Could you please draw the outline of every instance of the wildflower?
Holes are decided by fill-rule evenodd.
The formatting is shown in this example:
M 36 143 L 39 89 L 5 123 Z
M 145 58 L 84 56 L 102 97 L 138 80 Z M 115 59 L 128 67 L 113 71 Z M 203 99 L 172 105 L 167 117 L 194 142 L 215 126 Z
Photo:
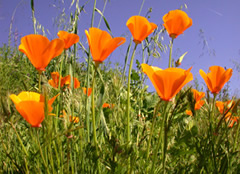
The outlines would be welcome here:
M 217 108 L 220 113 L 225 115 L 224 118 L 226 122 L 228 125 L 228 127 L 233 127 L 234 124 L 238 122 L 239 117 L 234 116 L 233 117 L 231 112 L 229 112 L 233 106 L 234 104 L 235 106 L 235 102 L 231 100 L 229 100 L 225 102 L 220 101 L 216 101 L 216 106 Z
M 69 121 L 74 123 L 78 123 L 79 121 L 79 117 L 71 116 L 69 116 Z M 66 113 L 64 109 L 62 112 L 64 114 L 60 115 L 60 117 L 65 118 L 66 118 L 67 114 Z
M 202 100 L 201 100 L 205 95 L 205 93 L 204 92 L 200 92 L 195 89 L 192 89 L 193 94 L 195 102 L 195 108 L 193 109 L 198 110 L 204 105 L 205 102 Z
M 16 108 L 18 111 L 27 122 L 33 127 L 41 127 L 41 123 L 44 119 L 45 115 L 44 110 L 45 103 L 44 105 L 44 96 L 43 96 L 40 94 L 33 92 L 24 92 L 26 91 L 22 92 L 19 95 L 11 94 L 10 97 L 14 104 L 15 104 Z M 48 112 L 51 112 L 52 108 L 51 106 L 54 101 L 58 95 L 48 101 Z
M 187 70 L 186 70 L 179 68 L 168 68 L 164 70 L 160 70 L 162 69 L 156 67 L 152 67 L 146 64 L 143 64 L 141 65 L 144 73 L 149 77 L 155 88 L 158 94 L 162 100 L 169 101 L 182 89 L 182 87 L 192 80 L 193 80 L 193 76 L 191 72 L 190 73 L 191 68 L 190 68 Z
M 192 116 L 193 116 L 193 114 L 191 110 L 187 110 L 185 111 L 187 115 Z
M 60 55 L 62 52 L 64 48 L 64 41 L 60 39 L 55 39 L 51 41 L 50 41 L 45 37 L 41 35 L 30 34 L 32 35 L 28 35 L 21 38 L 21 43 L 19 47 L 19 51 L 23 52 L 28 58 L 33 65 L 39 72 L 40 73 L 43 71 L 45 71 L 45 69 L 51 60 L 52 59 Z
M 59 38 L 63 40 L 65 44 L 64 48 L 65 50 L 71 47 L 72 45 L 77 43 L 78 41 L 79 43 L 79 36 L 77 34 L 71 33 L 64 31 L 59 31 L 58 34 L 57 34 Z
M 215 94 L 219 93 L 222 88 L 226 82 L 228 82 L 232 75 L 232 70 L 231 68 L 226 70 L 222 67 L 218 66 L 211 66 L 209 69 L 210 72 L 207 74 L 202 70 L 200 69 L 199 73 L 204 80 L 209 90 L 214 94 Z
M 88 95 L 86 96 L 90 96 L 92 92 L 92 88 L 88 88 Z M 82 89 L 83 89 L 83 93 L 86 95 L 87 94 L 87 90 L 84 86 Z
M 184 11 L 180 10 L 174 10 L 170 11 L 166 14 L 163 16 L 163 20 L 164 24 L 163 25 L 167 31 L 170 37 L 172 38 L 176 38 L 179 36 L 177 35 L 183 34 L 184 31 L 191 26 L 192 26 L 192 19 L 188 17 L 188 16 Z
M 141 42 L 157 28 L 157 25 L 153 23 L 150 23 L 147 19 L 147 18 L 140 16 L 133 16 L 129 18 L 126 24 L 130 31 L 132 35 L 134 40 L 133 41 L 137 44 L 141 43 Z
M 235 103 L 234 101 L 230 100 L 229 100 L 225 102 L 220 101 L 216 101 L 216 104 L 215 104 L 218 110 L 221 114 L 224 114 L 225 112 L 225 114 L 232 108 Z
M 104 103 L 102 106 L 102 108 L 113 108 L 114 106 L 114 104 Z
M 63 87 L 65 85 L 69 87 L 70 87 L 71 81 L 70 75 L 64 77 L 59 77 L 59 74 L 58 72 L 52 72 L 51 75 L 52 79 L 50 80 L 48 80 L 48 82 L 52 87 L 57 88 L 58 88 L 59 84 L 59 78 L 60 78 L 60 87 Z M 73 78 L 74 82 L 74 87 L 75 89 L 80 87 L 80 83 L 77 78 Z
M 125 43 L 126 39 L 122 37 L 118 37 L 112 38 L 110 34 L 97 28 L 90 28 L 89 31 L 85 30 L 85 33 L 87 37 L 91 53 L 94 61 L 98 64 L 103 62 L 116 48 L 124 43 Z

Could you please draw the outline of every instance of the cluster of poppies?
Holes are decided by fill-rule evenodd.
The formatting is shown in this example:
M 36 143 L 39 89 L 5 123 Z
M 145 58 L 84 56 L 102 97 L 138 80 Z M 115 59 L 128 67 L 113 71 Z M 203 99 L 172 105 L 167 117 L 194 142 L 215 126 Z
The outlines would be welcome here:
M 65 31 L 60 31 L 58 34 L 59 38 L 49 41 L 46 37 L 39 35 L 28 35 L 22 38 L 19 50 L 25 54 L 39 73 L 42 73 L 52 59 L 60 55 L 64 51 L 79 41 L 79 36 Z M 158 95 L 162 100 L 169 101 L 189 82 L 194 79 L 192 73 L 190 72 L 191 68 L 187 70 L 175 67 L 170 67 L 164 70 L 157 67 L 151 66 L 146 64 L 142 64 L 142 71 L 148 76 L 156 90 Z M 85 30 L 92 57 L 96 65 L 102 63 L 116 48 L 125 43 L 126 39 L 123 37 L 118 37 L 112 38 L 110 34 L 97 28 L 90 28 L 89 31 Z M 28 121 L 33 127 L 38 127 L 44 119 L 44 100 L 41 94 L 30 92 L 22 92 L 17 96 L 13 94 L 10 97 L 15 104 L 17 109 L 27 122 Z M 192 20 L 183 10 L 173 10 L 163 16 L 163 25 L 171 38 L 175 39 L 192 25 Z M 210 72 L 207 74 L 200 69 L 200 74 L 205 81 L 209 90 L 214 94 L 217 94 L 231 77 L 232 73 L 232 69 L 225 70 L 224 68 L 217 66 L 213 66 L 209 68 Z M 147 18 L 140 16 L 131 16 L 126 24 L 132 34 L 134 43 L 139 44 L 157 28 L 156 24 L 149 22 Z M 53 80 L 49 80 L 49 84 L 56 88 L 61 87 L 65 85 L 69 86 L 71 81 L 71 76 L 60 77 L 56 71 L 51 74 Z M 197 102 L 195 108 L 198 109 L 204 104 L 199 98 L 203 97 L 203 95 L 197 93 L 194 95 Z M 74 83 L 74 88 L 78 88 L 80 86 L 80 82 L 75 78 L 73 78 Z M 51 105 L 56 97 L 55 97 L 48 102 L 49 113 L 51 110 Z M 92 93 L 88 90 L 88 96 Z M 111 106 L 103 106 L 107 108 Z M 86 88 L 84 89 L 86 94 Z

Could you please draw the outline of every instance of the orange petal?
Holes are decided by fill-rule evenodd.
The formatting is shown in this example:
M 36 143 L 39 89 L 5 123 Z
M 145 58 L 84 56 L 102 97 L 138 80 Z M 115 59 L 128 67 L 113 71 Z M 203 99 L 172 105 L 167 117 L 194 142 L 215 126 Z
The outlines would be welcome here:
M 192 25 L 192 19 L 188 17 L 188 16 L 184 11 L 180 10 L 173 10 L 171 11 L 170 11 L 166 14 L 163 17 L 164 24 L 163 24 L 168 33 L 170 37 L 174 37 L 175 38 L 179 35 L 181 34 L 188 28 Z
M 37 70 L 44 71 L 46 67 L 52 58 L 56 57 L 56 56 L 60 55 L 63 50 L 64 46 L 64 41 L 63 41 L 60 39 L 54 40 L 50 42 L 47 38 L 41 35 L 36 35 L 33 34 L 25 36 L 21 39 L 21 43 L 19 47 L 19 50 L 25 54 Z
M 134 39 L 135 43 L 140 43 L 149 35 L 157 28 L 157 25 L 153 23 L 150 23 L 147 19 L 147 18 L 140 16 L 133 16 L 129 18 L 126 24 L 130 31 Z
M 31 124 L 32 127 L 39 127 L 41 123 L 44 119 L 44 104 L 43 102 L 29 101 L 23 101 L 16 105 L 16 108 L 18 111 L 27 122 Z
M 222 88 L 226 82 L 228 82 L 232 75 L 232 70 L 231 68 L 225 71 L 226 70 L 222 67 L 218 66 L 211 66 L 209 69 L 210 72 L 207 74 L 201 70 L 199 72 L 202 77 L 204 80 L 209 90 L 213 93 L 219 93 Z
M 116 38 L 112 38 L 106 31 L 103 31 L 97 28 L 90 28 L 89 31 L 85 30 L 85 33 L 87 37 L 91 53 L 94 61 L 96 62 L 100 62 L 100 63 L 104 61 L 117 47 L 121 45 L 125 42 L 125 38 L 121 37 Z
M 80 87 L 80 83 L 77 78 L 74 78 L 74 87 L 75 89 Z
M 153 79 L 157 85 L 158 90 L 159 88 L 159 92 L 158 94 L 162 100 L 169 101 L 182 89 L 182 87 L 193 79 L 192 73 L 190 71 L 191 68 L 187 70 L 182 69 L 178 68 L 169 68 L 167 69 L 162 71 L 158 71 L 154 72 L 153 77 Z
M 63 39 L 65 44 L 64 49 L 67 49 L 71 47 L 72 45 L 77 43 L 78 41 L 79 43 L 79 37 L 78 35 L 73 33 L 69 33 L 65 31 L 59 31 L 58 34 L 57 34 L 60 39 Z
M 194 109 L 197 110 L 199 110 L 205 103 L 205 101 L 204 100 L 200 100 L 196 102 L 195 105 Z

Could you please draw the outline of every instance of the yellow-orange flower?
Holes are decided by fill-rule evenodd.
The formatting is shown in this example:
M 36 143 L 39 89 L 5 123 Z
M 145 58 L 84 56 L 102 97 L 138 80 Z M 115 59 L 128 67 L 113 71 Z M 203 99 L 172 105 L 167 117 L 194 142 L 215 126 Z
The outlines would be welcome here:
M 197 102 L 195 104 L 195 108 L 193 109 L 198 110 L 204 105 L 205 101 L 201 100 L 205 95 L 205 93 L 204 92 L 200 92 L 195 89 L 192 89 L 193 94 L 195 102 Z
M 57 35 L 58 35 L 59 38 L 63 40 L 65 44 L 64 48 L 65 50 L 69 48 L 74 44 L 76 44 L 79 40 L 79 36 L 77 34 L 71 33 L 64 31 L 59 31 Z
M 193 116 L 193 114 L 191 110 L 187 110 L 185 111 L 187 115 L 192 116 Z
M 40 94 L 33 92 L 21 92 L 19 95 L 11 94 L 10 97 L 14 104 L 15 104 L 16 108 L 18 111 L 27 122 L 31 124 L 32 127 L 41 127 L 41 123 L 44 119 L 45 115 L 44 110 L 44 96 L 43 96 Z M 54 101 L 58 95 L 48 101 L 48 111 L 51 112 L 52 108 L 51 106 Z
M 170 11 L 166 14 L 163 16 L 163 20 L 164 24 L 163 25 L 167 31 L 170 37 L 175 38 L 179 37 L 178 36 L 178 35 L 183 34 L 184 31 L 191 26 L 192 26 L 192 19 L 188 17 L 188 16 L 184 11 L 180 10 L 174 10 Z
M 133 16 L 129 18 L 126 24 L 130 31 L 132 35 L 134 40 L 133 41 L 137 44 L 141 43 L 141 42 L 157 28 L 157 25 L 153 23 L 150 23 L 147 19 L 147 18 L 140 16 Z
M 219 93 L 222 88 L 226 82 L 228 82 L 232 75 L 232 70 L 231 68 L 226 70 L 222 67 L 218 66 L 211 66 L 209 69 L 210 72 L 207 74 L 202 70 L 200 69 L 199 73 L 204 80 L 209 90 L 214 94 L 215 94 Z
M 69 116 L 69 121 L 74 123 L 78 123 L 79 121 L 79 117 L 71 116 Z M 61 116 L 59 117 L 66 118 L 67 115 L 65 111 L 64 110 L 62 111 L 63 115 L 59 115 Z
M 164 70 L 162 70 L 159 68 L 150 66 L 146 64 L 143 64 L 141 65 L 144 73 L 149 77 L 155 88 L 158 94 L 162 100 L 169 101 L 182 89 L 184 85 L 185 85 L 192 80 L 193 80 L 193 76 L 191 72 L 190 73 L 191 68 L 190 68 L 187 70 L 186 70 L 179 68 L 168 68 Z
M 90 96 L 92 92 L 92 88 L 88 88 L 88 95 L 86 96 Z M 84 86 L 82 89 L 83 89 L 83 93 L 86 95 L 87 94 L 87 90 Z
M 51 41 L 47 40 L 49 39 L 41 35 L 31 34 L 21 38 L 21 43 L 19 47 L 19 51 L 23 52 L 28 58 L 35 68 L 40 72 L 45 71 L 45 69 L 51 60 L 52 59 L 60 55 L 62 52 L 64 48 L 64 41 L 60 39 L 55 39 Z
M 102 108 L 113 108 L 114 106 L 114 104 L 104 103 L 102 106 Z
M 58 88 L 59 82 L 59 73 L 57 72 L 52 72 L 51 75 L 52 79 L 50 80 L 48 80 L 48 82 L 52 87 L 57 88 Z M 69 87 L 70 87 L 71 81 L 70 75 L 64 77 L 60 77 L 60 87 L 63 87 L 65 85 Z M 80 83 L 77 78 L 73 78 L 74 80 L 74 87 L 75 89 L 80 87 Z
M 229 100 L 225 102 L 220 101 L 216 101 L 216 104 L 215 104 L 218 110 L 221 114 L 225 113 L 229 111 L 229 109 L 231 109 L 235 103 L 234 101 L 230 100 Z
M 89 31 L 85 30 L 86 37 L 87 35 L 88 42 L 93 59 L 95 62 L 96 63 L 102 63 L 116 48 L 124 43 L 125 43 L 126 39 L 122 37 L 118 37 L 112 38 L 110 34 L 108 32 L 100 30 L 101 29 L 95 28 L 90 28 Z

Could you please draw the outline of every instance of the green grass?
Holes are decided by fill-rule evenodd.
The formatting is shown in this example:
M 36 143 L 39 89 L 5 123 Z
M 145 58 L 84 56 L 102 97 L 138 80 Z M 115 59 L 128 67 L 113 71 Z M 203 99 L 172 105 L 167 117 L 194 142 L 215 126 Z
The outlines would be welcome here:
M 179 92 L 172 102 L 167 105 L 161 100 L 156 93 L 150 93 L 145 83 L 146 79 L 140 68 L 140 64 L 137 59 L 138 69 L 132 69 L 130 87 L 130 128 L 131 142 L 125 141 L 128 133 L 126 128 L 127 122 L 126 112 L 127 102 L 127 78 L 124 73 L 125 69 L 117 64 L 101 64 L 95 78 L 95 107 L 97 147 L 94 143 L 92 120 L 91 97 L 87 99 L 81 88 L 92 84 L 94 66 L 91 60 L 89 65 L 85 62 L 78 62 L 80 58 L 88 59 L 89 51 L 83 49 L 81 41 L 75 48 L 80 52 L 84 52 L 80 55 L 75 55 L 73 47 L 65 53 L 52 60 L 43 74 L 42 83 L 43 92 L 50 98 L 60 93 L 53 105 L 53 112 L 56 116 L 46 115 L 41 128 L 32 128 L 17 111 L 9 96 L 11 94 L 18 94 L 22 91 L 31 91 L 38 92 L 38 74 L 25 55 L 19 52 L 17 48 L 4 46 L 0 50 L 0 144 L 0 173 L 98 173 L 140 173 L 236 173 L 240 170 L 239 137 L 239 123 L 230 128 L 227 123 L 219 120 L 223 115 L 219 113 L 215 107 L 212 94 L 206 95 L 204 99 L 206 103 L 200 110 L 194 112 L 194 101 L 191 89 L 196 87 L 187 86 Z M 60 90 L 52 88 L 48 83 L 52 71 L 61 71 L 63 76 L 72 73 L 81 83 L 81 87 L 77 89 L 65 88 Z M 165 47 L 158 40 L 158 35 L 163 32 L 160 28 L 142 44 L 142 48 L 148 52 L 143 52 L 143 61 L 148 62 L 151 55 L 156 55 L 155 48 L 160 50 Z M 237 105 L 231 111 L 235 117 L 239 115 L 239 99 L 234 99 Z M 166 142 L 165 171 L 163 171 L 163 150 L 160 145 Z M 229 98 L 227 89 L 216 99 L 225 101 Z M 79 123 L 69 122 L 69 115 L 79 117 Z M 102 108 L 103 103 L 115 104 L 113 108 Z M 161 130 L 166 131 L 167 142 L 158 137 L 163 135 Z M 191 109 L 195 116 L 189 116 L 185 114 L 186 109 Z M 60 117 L 60 111 L 66 110 L 66 118 Z M 89 133 L 87 129 L 87 118 L 90 122 Z M 168 118 L 163 126 L 164 115 Z M 126 54 L 133 53 L 131 47 Z M 126 67 L 130 60 L 126 59 Z M 75 25 L 70 30 L 74 30 Z M 151 130 L 152 135 L 150 140 Z

